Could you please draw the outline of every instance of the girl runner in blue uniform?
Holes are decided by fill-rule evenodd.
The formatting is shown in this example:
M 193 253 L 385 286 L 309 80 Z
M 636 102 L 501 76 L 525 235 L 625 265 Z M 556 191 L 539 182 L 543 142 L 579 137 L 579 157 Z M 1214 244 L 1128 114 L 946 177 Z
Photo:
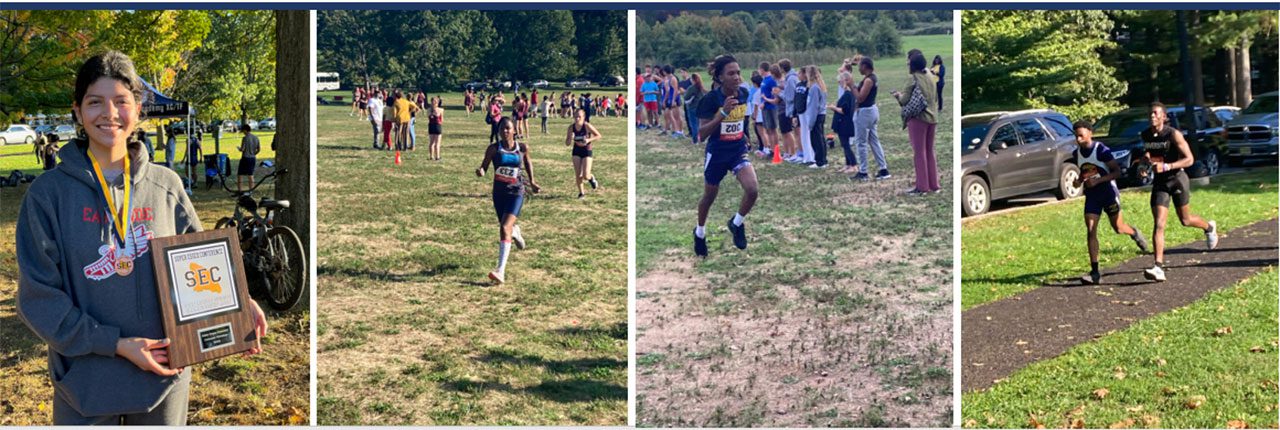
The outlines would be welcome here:
M 598 189 L 598 182 L 591 172 L 593 153 L 592 146 L 594 142 L 601 138 L 601 133 L 592 125 L 586 121 L 585 109 L 580 108 L 575 111 L 574 122 L 569 126 L 566 137 L 566 146 L 572 145 L 572 160 L 574 168 L 579 200 L 585 197 L 583 182 L 589 183 L 592 189 Z
M 489 274 L 489 278 L 499 284 L 505 282 L 505 269 L 510 247 L 513 241 L 518 249 L 525 249 L 525 242 L 516 223 L 523 203 L 526 178 L 529 190 L 536 194 L 540 189 L 534 180 L 527 144 L 514 140 L 514 121 L 509 117 L 502 117 L 497 124 L 498 142 L 488 145 L 482 164 L 476 171 L 477 176 L 483 177 L 490 164 L 494 164 L 494 179 L 492 193 L 494 208 L 498 219 L 500 230 L 499 256 L 497 268 Z

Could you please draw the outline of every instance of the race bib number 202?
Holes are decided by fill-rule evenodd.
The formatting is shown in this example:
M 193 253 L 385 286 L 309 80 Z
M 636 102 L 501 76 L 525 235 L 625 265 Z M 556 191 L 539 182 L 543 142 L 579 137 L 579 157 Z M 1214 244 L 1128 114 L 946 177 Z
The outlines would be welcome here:
M 729 113 L 728 117 L 724 118 L 721 123 L 720 136 L 720 141 L 730 141 L 739 140 L 744 137 L 745 117 L 745 105 L 738 105 Z

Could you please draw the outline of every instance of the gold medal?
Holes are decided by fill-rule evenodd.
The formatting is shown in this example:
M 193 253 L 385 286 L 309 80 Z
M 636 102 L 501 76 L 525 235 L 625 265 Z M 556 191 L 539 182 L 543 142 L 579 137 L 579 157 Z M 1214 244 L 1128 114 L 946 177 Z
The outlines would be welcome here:
M 133 271 L 134 265 L 132 256 L 123 255 L 116 258 L 116 273 L 120 276 L 128 276 Z

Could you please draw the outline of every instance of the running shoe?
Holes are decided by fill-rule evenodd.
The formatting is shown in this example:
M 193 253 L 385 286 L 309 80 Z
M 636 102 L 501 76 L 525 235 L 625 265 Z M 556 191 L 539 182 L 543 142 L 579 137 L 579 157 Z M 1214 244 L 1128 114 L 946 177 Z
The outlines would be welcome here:
M 696 228 L 693 236 L 694 242 L 694 248 L 696 256 L 705 257 L 708 255 L 708 250 L 705 236 L 701 238 L 696 235 Z
M 521 234 L 521 230 L 518 224 L 513 229 L 512 234 L 512 238 L 516 248 L 522 250 L 526 248 L 526 243 Z
M 1087 285 L 1096 285 L 1100 283 L 1101 275 L 1099 271 L 1094 270 L 1090 272 L 1087 276 L 1081 278 L 1082 282 Z
M 1131 237 L 1142 253 L 1149 253 L 1149 244 L 1146 239 L 1141 232 L 1135 229 L 1134 233 Z
M 814 169 L 822 169 L 826 168 L 826 165 L 820 165 L 816 163 L 814 163 L 809 165 L 809 168 Z
M 733 222 L 733 218 L 729 218 L 731 219 L 727 222 L 727 226 L 733 236 L 734 245 L 739 249 L 746 249 L 748 244 L 745 232 L 745 223 L 740 226 L 735 226 Z
M 599 185 L 599 184 L 597 180 L 593 175 L 593 177 L 589 179 L 589 183 L 592 189 L 597 189 Z
M 1155 265 L 1150 268 L 1144 270 L 1144 278 L 1153 281 L 1162 282 L 1166 280 L 1165 274 L 1162 268 L 1158 265 Z
M 916 189 L 913 188 L 903 193 L 906 195 L 911 196 L 923 196 L 927 194 L 928 192 Z
M 580 201 L 581 200 L 585 198 L 585 194 L 581 192 L 580 192 L 577 197 Z
M 857 174 L 848 178 L 853 181 L 865 182 L 869 180 L 869 176 L 865 173 L 861 173 L 861 172 Z
M 495 271 L 488 274 L 489 279 L 493 281 L 496 284 L 503 284 L 505 280 L 504 273 Z
M 892 176 L 887 169 L 881 169 L 877 174 L 875 178 L 877 180 L 883 180 L 891 178 Z
M 1208 249 L 1212 250 L 1217 248 L 1218 242 L 1218 235 L 1216 229 L 1216 221 L 1211 220 L 1208 224 L 1209 224 L 1209 229 L 1205 231 L 1205 233 Z

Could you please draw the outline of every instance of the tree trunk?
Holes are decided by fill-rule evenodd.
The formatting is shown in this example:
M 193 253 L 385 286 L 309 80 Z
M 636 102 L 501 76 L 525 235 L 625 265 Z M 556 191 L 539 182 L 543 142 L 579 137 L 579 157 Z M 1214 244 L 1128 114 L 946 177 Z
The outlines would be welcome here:
M 1203 76 L 1202 59 L 1193 53 L 1194 58 L 1191 59 L 1192 73 L 1192 84 L 1194 92 L 1194 99 L 1193 103 L 1196 105 L 1206 105 L 1205 98 Z M 1190 11 L 1190 25 L 1193 30 L 1199 27 L 1200 20 L 1200 11 Z
M 1241 106 L 1239 102 L 1237 90 L 1236 92 L 1238 78 L 1237 73 L 1238 70 L 1236 65 L 1237 61 L 1237 52 L 1236 48 L 1232 47 L 1226 49 L 1227 57 L 1227 62 L 1226 66 L 1227 72 L 1227 80 L 1226 85 L 1229 98 L 1228 103 L 1233 106 Z
M 1236 63 L 1236 95 L 1238 103 L 1237 106 L 1244 107 L 1248 105 L 1252 100 L 1251 79 L 1251 69 L 1249 51 L 1251 43 L 1249 36 L 1246 35 L 1242 37 Z
M 312 221 L 309 217 L 311 204 L 310 149 L 310 120 L 311 64 L 310 11 L 275 11 L 276 31 L 276 91 L 275 108 L 278 127 L 273 143 L 276 151 L 277 169 L 288 169 L 288 173 L 276 178 L 275 198 L 290 200 L 291 208 L 280 212 L 277 222 L 294 230 L 301 240 L 308 264 L 315 265 L 310 242 Z

